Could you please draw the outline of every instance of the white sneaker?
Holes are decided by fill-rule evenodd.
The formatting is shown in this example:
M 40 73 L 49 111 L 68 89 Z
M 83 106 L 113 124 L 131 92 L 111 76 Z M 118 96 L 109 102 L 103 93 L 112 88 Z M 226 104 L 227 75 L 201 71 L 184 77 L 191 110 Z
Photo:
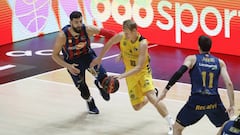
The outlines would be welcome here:
M 171 125 L 169 128 L 168 135 L 173 135 L 173 127 Z

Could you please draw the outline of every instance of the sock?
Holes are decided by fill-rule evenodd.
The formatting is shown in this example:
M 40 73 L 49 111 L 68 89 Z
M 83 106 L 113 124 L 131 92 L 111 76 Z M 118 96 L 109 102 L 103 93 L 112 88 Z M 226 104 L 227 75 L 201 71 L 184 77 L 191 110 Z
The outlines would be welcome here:
M 175 123 L 174 122 L 171 116 L 168 114 L 169 115 L 165 116 L 165 120 L 168 122 L 169 126 L 171 126 Z
M 85 101 L 89 102 L 93 99 L 92 98 L 91 96 Z

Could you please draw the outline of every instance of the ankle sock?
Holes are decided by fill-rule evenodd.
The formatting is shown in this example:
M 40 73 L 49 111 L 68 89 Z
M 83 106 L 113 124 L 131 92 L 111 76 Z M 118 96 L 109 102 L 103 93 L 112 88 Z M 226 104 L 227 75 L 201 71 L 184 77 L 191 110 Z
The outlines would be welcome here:
M 90 102 L 93 98 L 91 96 L 85 101 Z

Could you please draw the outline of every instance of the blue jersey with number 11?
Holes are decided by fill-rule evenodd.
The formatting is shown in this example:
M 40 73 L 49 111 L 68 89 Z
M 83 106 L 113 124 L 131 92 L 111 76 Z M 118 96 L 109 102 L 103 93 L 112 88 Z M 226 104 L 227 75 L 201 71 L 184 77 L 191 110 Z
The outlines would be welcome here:
M 206 54 L 200 54 L 196 55 L 196 62 L 193 68 L 189 71 L 191 80 L 192 87 L 191 90 L 191 94 L 200 93 L 198 94 L 211 95 L 217 95 L 218 93 L 218 81 L 220 73 L 220 66 L 218 58 L 215 57 L 215 56 L 208 54 L 204 53 Z

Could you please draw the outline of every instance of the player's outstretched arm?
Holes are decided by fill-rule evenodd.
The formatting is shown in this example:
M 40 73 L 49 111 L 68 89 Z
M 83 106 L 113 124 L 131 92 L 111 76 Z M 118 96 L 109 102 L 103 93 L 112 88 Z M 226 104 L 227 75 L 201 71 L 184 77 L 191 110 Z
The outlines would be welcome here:
M 102 59 L 108 51 L 112 46 L 113 45 L 119 43 L 123 35 L 122 31 L 121 33 L 116 34 L 116 35 L 109 39 L 105 45 L 104 46 L 97 58 L 96 58 L 90 63 L 90 67 L 95 67 L 93 66 L 98 65 L 98 67 L 100 66 Z
M 190 55 L 186 57 L 184 61 L 182 66 L 173 74 L 168 83 L 160 95 L 157 101 L 158 102 L 164 99 L 165 98 L 168 91 L 182 76 L 189 68 L 192 68 L 196 61 L 196 57 L 194 55 Z
M 86 30 L 88 34 L 89 37 L 97 35 L 99 35 L 103 36 L 107 39 L 109 39 L 113 37 L 116 33 L 117 32 L 104 28 L 99 28 L 95 26 L 86 26 Z
M 165 87 L 164 89 L 159 96 L 158 100 L 156 101 L 158 102 L 164 99 L 165 98 L 168 91 Z

